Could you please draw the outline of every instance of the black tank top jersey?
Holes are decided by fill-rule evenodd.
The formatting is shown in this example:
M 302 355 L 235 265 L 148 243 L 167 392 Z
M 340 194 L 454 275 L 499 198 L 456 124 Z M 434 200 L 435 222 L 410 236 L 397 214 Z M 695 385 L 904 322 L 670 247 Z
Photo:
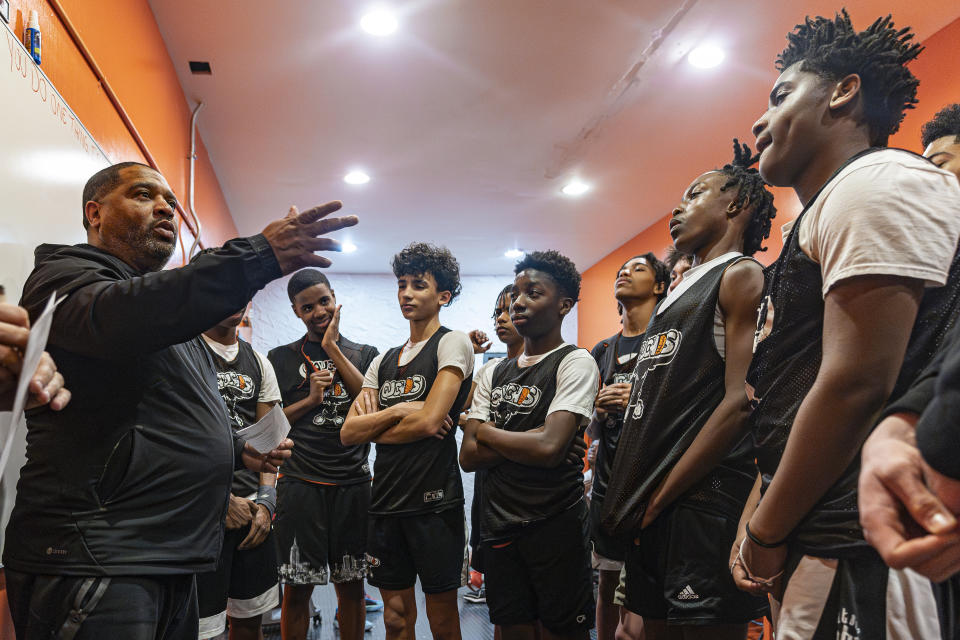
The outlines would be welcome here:
M 821 362 L 824 306 L 820 265 L 808 257 L 800 248 L 798 231 L 806 208 L 794 223 L 779 259 L 768 269 L 768 289 L 759 322 L 764 323 L 768 306 L 772 305 L 773 321 L 769 334 L 757 344 L 748 379 L 755 391 L 757 406 L 751 418 L 764 492 L 778 466 L 799 407 L 815 381 Z M 791 535 L 791 540 L 803 553 L 828 557 L 853 556 L 868 550 L 859 522 L 857 503 L 857 484 L 860 457 L 858 454 L 838 480 L 819 501 Z M 946 286 L 928 290 L 924 293 L 902 367 L 889 402 L 899 398 L 928 363 L 954 321 L 960 305 L 960 268 L 956 255 L 952 262 Z M 820 193 L 848 165 L 866 154 L 889 150 L 874 148 L 852 157 L 834 173 L 810 202 L 815 202 Z
M 379 516 L 390 515 L 400 516 L 447 509 L 463 504 L 464 499 L 454 428 L 443 439 L 427 438 L 415 442 L 397 445 L 377 444 L 371 500 L 370 514 Z M 411 361 L 402 367 L 398 364 L 403 347 L 392 348 L 383 355 L 378 371 L 379 403 L 382 409 L 404 402 L 425 400 L 437 376 L 439 341 L 450 329 L 441 326 Z M 449 414 L 455 425 L 471 388 L 472 374 L 465 377 Z
M 633 384 L 636 361 L 643 339 L 643 335 L 624 337 L 619 333 L 598 344 L 594 352 L 603 386 L 619 383 Z M 603 500 L 605 495 L 623 425 L 624 411 L 611 411 L 599 424 L 600 428 L 591 496 L 591 500 Z
M 305 337 L 300 340 L 271 350 L 268 356 L 275 369 L 284 406 L 290 406 L 309 395 L 309 377 L 315 370 L 331 370 L 334 374 L 333 382 L 327 389 L 322 403 L 302 415 L 292 424 L 289 436 L 296 443 L 291 458 L 283 464 L 282 474 L 309 481 L 345 485 L 370 481 L 369 456 L 370 444 L 346 446 L 340 441 L 340 431 L 353 400 L 335 365 L 319 343 L 307 341 Z M 341 352 L 361 373 L 365 373 L 377 353 L 376 347 L 355 343 L 341 336 L 337 343 Z
M 636 378 L 629 402 L 602 512 L 602 524 L 614 536 L 638 532 L 650 495 L 691 444 L 725 394 L 724 376 L 725 364 L 715 345 L 714 322 L 721 281 L 726 269 L 736 262 L 750 258 L 734 257 L 706 273 L 659 315 L 655 311 L 645 333 L 635 372 Z M 678 501 L 685 505 L 738 520 L 756 476 L 751 439 L 746 435 L 708 475 L 687 491 Z
M 255 424 L 258 399 L 262 385 L 262 372 L 260 364 L 252 347 L 242 339 L 238 339 L 239 352 L 236 358 L 229 362 L 220 357 L 204 340 L 204 344 L 210 353 L 216 370 L 218 390 L 224 401 L 231 425 L 235 431 Z M 234 495 L 245 497 L 257 492 L 259 485 L 259 476 L 249 469 L 235 470 L 231 491 Z
M 564 511 L 581 500 L 584 494 L 581 460 L 575 463 L 565 460 L 554 468 L 534 467 L 510 461 L 505 461 L 488 469 L 483 488 L 482 533 L 488 541 L 508 538 L 526 526 L 545 520 Z M 536 364 L 521 369 L 516 358 L 499 363 L 494 370 L 491 383 L 491 419 L 498 428 L 513 432 L 525 432 L 543 425 L 557 389 L 557 370 L 563 359 L 578 347 L 566 345 L 549 354 Z

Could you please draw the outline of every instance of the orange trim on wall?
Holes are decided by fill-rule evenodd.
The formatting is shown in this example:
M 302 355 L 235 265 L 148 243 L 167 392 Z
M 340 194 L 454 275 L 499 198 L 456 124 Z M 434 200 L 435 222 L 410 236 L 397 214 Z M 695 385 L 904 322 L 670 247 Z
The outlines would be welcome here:
M 613 286 L 616 271 L 629 257 L 649 252 L 661 257 L 672 243 L 667 227 L 669 214 L 655 222 L 646 229 L 600 260 L 582 274 L 581 298 L 578 307 L 578 344 L 587 349 L 620 329 L 613 297 Z M 923 41 L 926 49 L 915 62 L 911 63 L 911 69 L 921 82 L 918 94 L 919 103 L 916 109 L 908 111 L 900 132 L 891 138 L 890 145 L 920 152 L 920 128 L 938 111 L 947 104 L 960 102 L 960 44 L 960 18 Z M 783 224 L 799 215 L 801 207 L 791 189 L 774 188 L 775 205 L 779 211 L 773 223 L 769 240 L 765 244 L 768 250 L 755 256 L 761 263 L 770 264 L 775 260 L 782 248 L 781 231 Z M 691 167 L 691 178 L 704 168 Z M 678 202 L 681 194 L 676 195 Z
M 43 43 L 41 68 L 113 162 L 132 160 L 150 164 L 147 154 L 152 156 L 179 199 L 186 202 L 189 171 L 190 108 L 147 0 L 59 0 L 58 4 L 102 71 L 144 143 L 142 151 L 49 0 L 12 0 L 10 26 L 15 33 L 21 33 L 30 10 L 38 10 Z M 239 235 L 202 140 L 198 140 L 196 178 L 196 208 L 204 227 L 204 243 L 210 247 Z

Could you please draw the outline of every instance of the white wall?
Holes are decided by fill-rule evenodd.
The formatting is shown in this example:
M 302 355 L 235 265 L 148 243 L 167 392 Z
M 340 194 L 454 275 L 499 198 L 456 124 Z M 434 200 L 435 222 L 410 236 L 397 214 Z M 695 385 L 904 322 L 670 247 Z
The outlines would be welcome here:
M 404 343 L 409 338 L 408 325 L 401 315 L 396 296 L 396 278 L 391 274 L 328 274 L 339 304 L 343 306 L 341 314 L 341 334 L 352 340 L 376 346 L 381 352 Z M 252 343 L 255 349 L 263 353 L 276 346 L 294 341 L 305 334 L 303 323 L 293 314 L 286 291 L 288 277 L 271 283 L 254 297 L 250 317 L 252 328 Z M 493 332 L 492 312 L 499 292 L 511 279 L 510 275 L 498 276 L 463 276 L 462 281 L 462 293 L 451 306 L 443 309 L 440 315 L 441 322 L 450 328 L 465 331 L 481 328 L 494 340 L 492 351 L 505 351 L 505 346 L 497 340 Z M 575 344 L 577 335 L 577 308 L 564 320 L 563 335 L 568 342 Z

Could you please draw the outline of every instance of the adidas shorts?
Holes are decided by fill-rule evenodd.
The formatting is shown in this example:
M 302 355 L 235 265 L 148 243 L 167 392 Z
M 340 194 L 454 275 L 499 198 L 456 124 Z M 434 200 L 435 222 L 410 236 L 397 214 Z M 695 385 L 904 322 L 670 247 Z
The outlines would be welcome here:
M 277 559 L 273 534 L 269 534 L 263 543 L 251 549 L 241 550 L 237 548 L 249 532 L 249 525 L 239 529 L 226 529 L 217 571 L 196 576 L 200 639 L 215 637 L 224 631 L 227 617 L 242 619 L 257 617 L 271 610 L 279 604 L 280 598 L 277 574 Z
M 955 615 L 956 601 L 938 610 L 937 594 L 931 582 L 911 570 L 895 570 L 888 568 L 871 549 L 854 558 L 823 558 L 791 553 L 779 598 L 771 598 L 771 614 L 777 640 L 877 640 L 949 640 L 952 633 L 941 621 L 943 614 Z
M 380 589 L 401 590 L 413 587 L 419 577 L 423 592 L 428 594 L 443 593 L 466 585 L 468 575 L 467 564 L 466 524 L 463 507 L 456 505 L 443 511 L 401 516 L 370 516 L 367 559 L 369 574 L 368 582 Z
M 305 481 L 284 475 L 278 482 L 278 503 L 274 528 L 280 561 L 279 575 L 282 583 L 297 585 L 315 585 L 350 582 L 363 579 L 367 572 L 365 556 L 366 551 L 368 512 L 371 491 L 369 482 L 346 485 L 327 485 Z
M 486 568 L 485 579 L 490 620 L 495 625 L 525 624 L 539 620 L 545 628 L 560 636 L 594 627 L 595 606 L 590 555 L 587 508 L 583 500 L 565 511 L 518 534 L 510 540 L 483 541 Z
M 682 625 L 743 624 L 766 614 L 768 607 L 766 599 L 747 594 L 735 586 L 727 563 L 738 525 L 736 520 L 678 504 L 670 507 L 645 529 L 628 549 L 625 562 L 626 578 L 625 607 L 640 616 Z

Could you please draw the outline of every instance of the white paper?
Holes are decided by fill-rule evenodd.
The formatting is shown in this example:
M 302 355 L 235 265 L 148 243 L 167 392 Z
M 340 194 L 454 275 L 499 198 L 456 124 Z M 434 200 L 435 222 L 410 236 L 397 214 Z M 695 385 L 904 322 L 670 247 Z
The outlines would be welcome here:
M 29 338 L 25 349 L 19 378 L 2 453 L 0 457 L 0 475 L 2 475 L 7 463 L 11 450 L 12 441 L 22 417 L 28 394 L 28 385 L 39 364 L 46 346 L 53 318 L 53 311 L 59 303 L 54 292 L 51 296 L 44 310 L 35 323 L 31 326 Z
M 267 453 L 277 447 L 286 437 L 291 427 L 280 405 L 276 403 L 271 410 L 256 423 L 236 432 L 241 437 L 259 453 Z

